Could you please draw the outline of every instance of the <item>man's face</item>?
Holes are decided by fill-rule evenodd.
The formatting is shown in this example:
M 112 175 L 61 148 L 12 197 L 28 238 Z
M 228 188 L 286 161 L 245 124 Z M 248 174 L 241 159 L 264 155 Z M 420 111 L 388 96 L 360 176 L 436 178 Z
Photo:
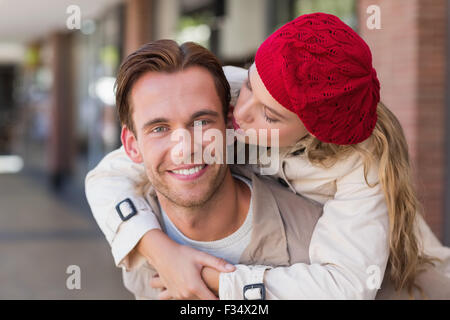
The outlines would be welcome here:
M 122 141 L 129 156 L 135 162 L 143 162 L 149 179 L 159 196 L 163 196 L 173 203 L 183 207 L 191 207 L 200 206 L 208 201 L 216 191 L 224 179 L 227 169 L 226 165 L 214 164 L 206 165 L 202 158 L 202 164 L 178 164 L 180 159 L 173 158 L 172 149 L 180 142 L 171 140 L 171 134 L 178 129 L 185 129 L 191 134 L 191 153 L 177 153 L 182 159 L 194 162 L 194 154 L 200 152 L 211 142 L 205 141 L 202 149 L 194 141 L 194 127 L 201 125 L 203 131 L 210 129 L 218 129 L 225 138 L 225 120 L 223 114 L 221 102 L 217 93 L 212 75 L 205 69 L 198 67 L 193 67 L 174 73 L 165 73 L 149 72 L 140 77 L 131 90 L 130 100 L 136 136 L 125 127 L 122 133 Z

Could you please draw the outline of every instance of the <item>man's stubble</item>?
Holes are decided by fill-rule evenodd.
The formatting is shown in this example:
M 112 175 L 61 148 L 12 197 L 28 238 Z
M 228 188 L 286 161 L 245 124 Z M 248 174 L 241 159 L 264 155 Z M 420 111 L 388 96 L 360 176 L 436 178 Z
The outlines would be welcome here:
M 194 209 L 204 207 L 211 203 L 220 191 L 220 188 L 223 184 L 228 169 L 228 165 L 218 165 L 219 169 L 216 175 L 209 178 L 207 182 L 209 186 L 203 196 L 199 199 L 193 199 L 170 188 L 170 186 L 161 179 L 160 180 L 161 174 L 155 175 L 150 172 L 147 173 L 150 181 L 156 191 L 174 205 L 181 208 L 190 209 Z M 201 184 L 205 183 L 201 177 L 196 181 L 192 182 L 192 189 Z M 210 171 L 212 168 L 208 168 Z M 165 171 L 163 174 L 167 174 Z

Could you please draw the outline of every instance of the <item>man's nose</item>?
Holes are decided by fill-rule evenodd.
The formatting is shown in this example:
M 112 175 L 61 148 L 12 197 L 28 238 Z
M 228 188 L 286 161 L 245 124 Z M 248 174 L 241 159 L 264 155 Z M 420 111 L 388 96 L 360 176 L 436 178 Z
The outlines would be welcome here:
M 194 133 L 193 131 L 182 129 L 176 132 L 171 138 L 174 143 L 172 146 L 171 154 L 173 158 L 172 157 L 172 161 L 177 164 L 183 164 L 202 163 L 202 152 L 203 148 L 202 145 L 203 141 L 202 137 L 203 135 L 201 131 Z

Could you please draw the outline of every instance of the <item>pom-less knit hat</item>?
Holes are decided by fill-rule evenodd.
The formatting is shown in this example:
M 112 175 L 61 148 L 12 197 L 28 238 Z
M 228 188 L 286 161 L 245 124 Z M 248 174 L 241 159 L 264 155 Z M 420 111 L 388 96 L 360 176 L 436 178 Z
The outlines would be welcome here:
M 376 108 L 380 98 L 380 85 L 375 70 L 372 66 L 372 56 L 369 48 L 362 38 L 336 16 L 322 13 L 315 13 L 301 16 L 283 26 L 266 39 L 256 52 L 255 63 L 259 75 L 270 94 L 284 107 L 297 114 L 309 132 L 323 142 L 345 145 L 362 142 L 371 135 L 377 120 Z

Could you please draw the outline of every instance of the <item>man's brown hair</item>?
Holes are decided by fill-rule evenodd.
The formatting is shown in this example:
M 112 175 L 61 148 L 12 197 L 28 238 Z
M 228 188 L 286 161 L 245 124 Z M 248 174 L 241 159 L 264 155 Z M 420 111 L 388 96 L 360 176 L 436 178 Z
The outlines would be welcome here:
M 146 44 L 126 58 L 121 65 L 119 69 L 115 85 L 116 91 L 116 105 L 118 110 L 120 122 L 135 134 L 136 134 L 132 118 L 132 110 L 129 97 L 132 87 L 137 80 L 145 73 L 150 71 L 170 73 L 184 70 L 186 68 L 195 66 L 202 67 L 209 71 L 213 77 L 218 95 L 222 103 L 224 116 L 225 120 L 227 115 L 230 98 L 230 87 L 222 69 L 221 64 L 214 54 L 205 48 L 193 42 L 188 42 L 178 45 L 174 40 L 159 40 Z

